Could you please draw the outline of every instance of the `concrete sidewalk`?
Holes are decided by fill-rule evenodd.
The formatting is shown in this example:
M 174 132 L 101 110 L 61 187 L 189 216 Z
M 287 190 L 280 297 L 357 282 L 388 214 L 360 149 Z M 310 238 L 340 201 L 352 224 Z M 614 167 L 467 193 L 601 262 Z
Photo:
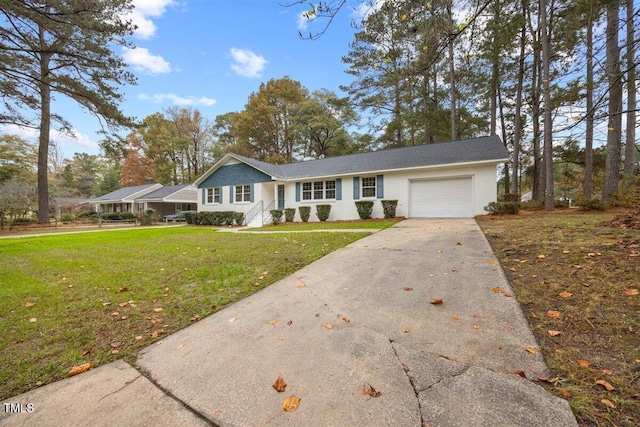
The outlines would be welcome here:
M 265 289 L 143 350 L 137 360 L 139 371 L 120 361 L 10 399 L 9 403 L 33 403 L 33 413 L 0 414 L 0 425 L 201 425 L 240 426 L 280 425 L 300 426 L 577 426 L 567 402 L 552 395 L 536 384 L 513 373 L 522 370 L 532 380 L 548 372 L 520 308 L 486 240 L 473 219 L 454 220 L 408 220 L 338 250 Z M 296 412 L 284 412 L 281 403 L 292 394 L 302 399 Z M 288 385 L 284 393 L 277 393 L 271 386 L 280 374 Z M 376 397 L 362 393 L 372 387 L 381 394 Z M 442 304 L 430 304 L 433 299 L 442 299 Z

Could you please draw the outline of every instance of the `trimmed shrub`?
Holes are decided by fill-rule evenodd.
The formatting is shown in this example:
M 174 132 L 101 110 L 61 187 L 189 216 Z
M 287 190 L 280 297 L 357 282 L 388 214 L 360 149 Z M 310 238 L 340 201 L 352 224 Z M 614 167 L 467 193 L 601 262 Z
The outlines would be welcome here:
M 360 219 L 366 220 L 371 218 L 374 202 L 372 201 L 356 201 L 355 203 Z
M 189 224 L 193 224 L 193 219 L 194 213 L 192 212 L 185 212 L 184 214 L 186 223 Z M 194 214 L 197 215 L 197 213 Z
M 120 219 L 124 220 L 128 220 L 135 219 L 135 215 L 131 212 L 127 212 L 121 212 L 120 215 Z
M 79 213 L 78 212 L 77 218 L 93 217 L 98 215 L 96 211 L 94 210 L 86 210 Z
M 75 216 L 73 214 L 69 213 L 62 213 L 60 216 L 60 221 L 64 223 L 69 223 L 74 221 L 75 220 Z
M 234 219 L 234 212 L 232 211 L 224 211 L 220 214 L 222 214 L 222 223 L 225 225 L 229 225 L 227 226 L 233 225 Z
M 285 221 L 288 222 L 293 222 L 294 220 L 296 209 L 292 208 L 287 208 L 284 210 L 285 216 Z
M 524 210 L 540 210 L 544 209 L 544 205 L 543 203 L 536 200 L 528 200 L 520 203 L 520 208 Z
M 275 209 L 270 211 L 272 221 L 273 225 L 278 225 L 281 221 L 283 213 L 283 210 Z
M 213 216 L 212 222 L 213 220 L 213 225 L 218 226 L 224 225 L 224 217 L 223 212 L 219 211 L 215 211 L 217 212 L 212 212 Z
M 329 218 L 331 209 L 331 205 L 327 204 L 319 204 L 321 205 L 316 205 L 316 214 L 319 220 L 321 221 L 325 221 Z
M 148 209 L 143 212 L 139 212 L 135 215 L 138 219 L 139 220 L 141 225 L 152 225 L 153 223 L 153 216 L 154 210 L 152 209 Z
M 236 225 L 240 226 L 244 224 L 243 223 L 245 215 L 243 212 L 234 212 L 234 220 L 236 224 Z
M 486 206 L 485 205 L 484 210 L 492 214 L 497 215 L 502 215 L 506 214 L 510 215 L 514 215 L 518 213 L 520 208 L 520 202 L 491 202 Z
M 383 200 L 381 201 L 382 205 L 385 219 L 395 218 L 396 216 L 396 210 L 398 202 L 398 200 Z
M 203 211 L 198 213 L 199 221 L 199 225 L 214 225 L 214 212 L 207 211 Z
M 120 213 L 116 212 L 104 212 L 100 214 L 100 217 L 104 220 L 119 220 L 120 218 Z
M 310 216 L 311 208 L 310 206 L 299 206 L 298 209 L 300 217 L 303 222 L 308 222 Z
M 607 204 L 598 197 L 593 197 L 589 199 L 578 200 L 576 204 L 581 210 L 590 211 L 594 210 L 597 211 L 603 211 L 607 209 Z

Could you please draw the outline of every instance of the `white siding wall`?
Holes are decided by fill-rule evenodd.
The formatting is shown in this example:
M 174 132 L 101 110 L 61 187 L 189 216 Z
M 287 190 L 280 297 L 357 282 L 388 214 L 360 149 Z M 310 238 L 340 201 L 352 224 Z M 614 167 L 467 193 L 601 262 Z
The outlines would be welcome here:
M 495 165 L 476 165 L 459 167 L 435 168 L 409 172 L 390 172 L 384 173 L 384 199 L 399 201 L 396 211 L 397 216 L 409 217 L 409 188 L 411 180 L 442 178 L 462 176 L 472 176 L 474 199 L 474 215 L 486 214 L 484 207 L 490 202 L 496 200 L 496 182 L 497 178 Z M 297 208 L 301 206 L 311 206 L 310 221 L 318 221 L 315 206 L 319 204 L 328 204 L 332 206 L 329 220 L 348 219 L 359 219 L 353 196 L 353 176 L 342 176 L 342 200 L 302 201 L 296 203 L 295 182 L 287 182 L 285 189 L 285 208 Z M 374 200 L 374 207 L 372 217 L 381 219 L 384 215 L 380 199 L 376 198 L 361 198 L 357 200 Z M 359 178 L 376 175 L 364 174 L 357 174 Z M 295 220 L 300 221 L 298 212 L 296 212 Z
M 198 189 L 198 195 L 197 199 L 198 203 L 198 211 L 233 211 L 246 213 L 254 207 L 260 200 L 264 200 L 264 209 L 274 200 L 275 191 L 274 188 L 274 183 L 269 182 L 267 183 L 259 183 L 253 184 L 254 190 L 254 202 L 238 202 L 230 203 L 230 187 L 226 186 L 222 187 L 222 195 L 220 204 L 202 204 L 203 197 L 202 194 L 203 189 Z

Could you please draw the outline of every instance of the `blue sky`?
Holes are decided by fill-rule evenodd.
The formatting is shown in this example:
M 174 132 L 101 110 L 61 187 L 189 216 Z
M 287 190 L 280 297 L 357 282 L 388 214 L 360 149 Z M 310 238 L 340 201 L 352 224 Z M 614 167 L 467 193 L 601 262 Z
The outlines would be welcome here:
M 121 87 L 127 100 L 120 106 L 124 113 L 140 119 L 174 105 L 196 108 L 206 117 L 213 121 L 217 115 L 242 110 L 250 94 L 258 90 L 260 83 L 286 76 L 298 81 L 310 91 L 325 88 L 339 93 L 339 86 L 350 83 L 351 77 L 345 73 L 341 58 L 346 54 L 354 32 L 349 23 L 356 15 L 353 9 L 357 2 L 342 11 L 325 35 L 314 41 L 300 39 L 298 31 L 305 33 L 321 29 L 325 22 L 308 23 L 300 17 L 308 6 L 303 4 L 287 8 L 280 5 L 284 0 L 133 0 L 137 8 L 131 18 L 139 28 L 132 40 L 138 48 L 130 51 L 119 50 L 138 79 L 138 85 Z M 71 100 L 57 99 L 53 105 L 54 110 L 70 121 L 76 130 L 77 138 L 73 139 L 52 131 L 51 137 L 60 145 L 63 156 L 70 157 L 76 152 L 99 153 L 100 123 L 88 113 L 82 112 Z M 37 135 L 30 131 L 9 126 L 1 129 L 0 133 L 14 133 L 31 140 Z

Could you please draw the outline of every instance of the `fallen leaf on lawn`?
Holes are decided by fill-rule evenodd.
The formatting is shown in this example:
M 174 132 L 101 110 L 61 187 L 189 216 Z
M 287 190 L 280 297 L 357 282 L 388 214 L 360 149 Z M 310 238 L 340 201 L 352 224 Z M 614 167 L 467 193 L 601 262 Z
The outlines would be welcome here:
M 82 356 L 84 356 L 88 355 L 91 351 L 91 349 L 86 349 L 88 350 L 84 350 L 82 353 Z
M 163 308 L 159 307 L 158 308 L 154 308 L 154 310 L 152 311 L 157 312 L 162 312 L 163 310 Z
M 118 292 L 124 292 L 128 291 L 128 287 L 124 286 L 126 287 L 122 287 L 118 289 Z
M 330 323 L 326 323 L 324 327 L 329 330 L 333 329 L 333 325 Z
M 554 391 L 555 390 L 560 393 L 563 397 L 568 398 L 572 396 L 572 394 L 569 390 L 559 387 L 554 387 Z
M 608 369 L 604 369 L 603 371 L 602 369 L 602 373 L 606 375 L 612 375 L 613 373 L 613 371 Z
M 567 291 L 564 291 L 560 293 L 559 296 L 563 298 L 568 298 L 572 296 L 573 295 L 572 293 Z
M 430 304 L 435 305 L 439 305 L 443 303 L 443 300 L 441 299 L 432 299 L 430 303 Z
M 604 387 L 607 391 L 612 391 L 616 389 L 607 381 L 603 380 L 602 380 L 597 380 L 595 383 Z
M 263 276 L 268 274 L 270 272 L 266 271 L 263 271 L 262 274 Z
M 141 340 L 143 337 L 140 335 L 136 336 L 133 338 L 136 340 Z
M 191 320 L 189 321 L 196 321 L 200 320 L 201 316 L 199 315 L 195 315 L 189 319 Z
M 539 259 L 544 259 L 547 257 L 543 254 L 541 254 L 536 257 Z
M 614 403 L 607 399 L 602 399 L 601 402 L 602 403 L 606 405 L 608 407 L 615 410 L 616 406 Z
M 275 325 L 274 326 L 277 324 L 277 320 L 273 319 L 271 320 L 270 320 L 267 322 L 271 325 Z
M 626 295 L 629 296 L 634 296 L 640 294 L 640 291 L 636 289 L 630 288 L 623 288 L 622 292 Z
M 69 377 L 77 375 L 85 372 L 93 368 L 92 364 L 87 362 L 83 364 L 74 366 L 71 369 L 68 374 Z
M 536 313 L 532 310 L 530 310 L 531 317 L 534 319 L 538 319 L 538 317 Z
M 166 332 L 162 329 L 158 329 L 154 331 L 152 331 L 154 332 L 150 335 L 154 338 L 159 336 L 160 335 L 165 333 Z
M 348 317 L 344 316 L 343 315 L 342 320 L 345 322 L 350 322 L 350 319 Z
M 110 346 L 114 348 L 118 348 L 118 347 L 122 346 L 123 343 L 121 342 L 113 342 L 109 344 L 111 345 Z
M 119 316 L 120 314 L 120 313 L 116 311 L 117 312 L 113 312 L 109 315 L 114 316 Z
M 549 330 L 547 331 L 549 335 L 553 337 L 556 336 L 560 335 L 561 333 L 561 331 L 553 330 Z
M 402 331 L 403 333 L 407 333 L 411 330 L 408 328 L 403 328 Z
M 414 288 L 407 286 L 402 289 L 405 291 L 413 291 L 413 289 Z
M 105 302 L 101 304 L 106 307 L 106 306 L 111 305 L 111 302 Z
M 590 362 L 586 360 L 581 359 L 577 361 L 578 364 L 583 367 L 588 367 L 592 364 Z
M 37 318 L 30 318 L 29 322 L 30 321 L 32 323 L 33 323 L 37 322 Z
M 113 350 L 112 350 L 111 354 L 115 354 L 113 355 L 119 354 L 119 349 L 115 349 Z
M 362 395 L 366 395 L 377 398 L 381 395 L 381 392 L 376 390 L 374 387 L 369 384 L 365 384 L 365 385 L 361 392 Z
M 237 319 L 234 317 L 231 318 L 227 321 L 231 323 L 236 321 Z
M 530 347 L 526 347 L 525 350 L 530 353 L 532 354 L 536 354 L 536 350 L 534 348 Z
M 121 307 L 124 307 L 128 305 L 128 303 L 126 302 L 121 303 L 117 304 Z
M 60 278 L 64 281 L 68 280 L 67 279 L 67 275 L 64 275 Z
M 571 252 L 568 250 L 563 250 L 562 254 L 563 253 L 564 254 L 568 254 Z
M 284 400 L 282 404 L 282 408 L 287 412 L 293 412 L 297 410 L 299 406 L 300 402 L 301 399 L 293 395 Z
M 527 259 L 524 259 L 519 261 L 521 264 L 527 263 L 528 261 Z
M 27 301 L 25 305 L 25 307 L 31 307 L 35 305 L 35 303 Z
M 516 269 L 513 267 L 512 267 L 508 269 L 511 270 L 509 271 L 516 272 Z
M 561 317 L 561 313 L 558 311 L 549 310 L 547 313 L 547 316 L 550 318 L 558 319 Z
M 285 391 L 287 385 L 284 381 L 281 375 L 277 377 L 277 379 L 272 386 L 276 391 L 280 393 Z
M 496 287 L 498 286 L 491 288 L 491 291 L 494 293 L 504 293 L 504 289 L 500 287 Z

